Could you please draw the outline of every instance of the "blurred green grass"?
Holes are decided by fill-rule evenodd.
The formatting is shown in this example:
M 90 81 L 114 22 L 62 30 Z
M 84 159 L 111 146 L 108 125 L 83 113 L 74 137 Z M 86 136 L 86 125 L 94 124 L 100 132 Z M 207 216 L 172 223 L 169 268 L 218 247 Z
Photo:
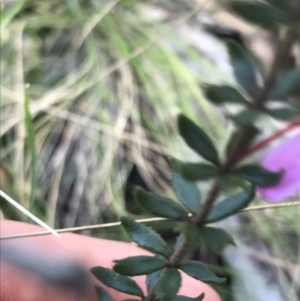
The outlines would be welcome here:
M 170 43 L 181 44 L 172 29 L 172 24 L 146 22 L 139 16 L 138 1 L 73 1 L 6 1 L 2 8 L 1 73 L 2 85 L 1 94 L 1 160 L 12 176 L 11 187 L 15 198 L 25 206 L 29 206 L 32 172 L 31 164 L 33 149 L 25 144 L 27 134 L 33 138 L 33 133 L 27 131 L 23 107 L 24 99 L 23 86 L 29 82 L 29 107 L 34 126 L 37 160 L 37 177 L 34 210 L 45 216 L 47 222 L 53 226 L 71 226 L 99 221 L 102 211 L 109 207 L 118 215 L 124 214 L 123 186 L 132 165 L 137 164 L 148 177 L 148 182 L 158 188 L 153 179 L 158 176 L 148 162 L 144 153 L 152 151 L 176 154 L 180 148 L 174 138 L 176 113 L 180 111 L 197 120 L 207 129 L 217 129 L 221 134 L 222 128 L 213 108 L 203 97 L 200 86 L 202 77 L 190 69 L 174 50 L 170 47 Z M 66 216 L 58 218 L 67 199 L 71 199 Z M 206 58 L 194 55 L 193 59 L 202 64 L 208 64 Z M 169 31 L 168 37 L 157 43 L 150 44 Z M 179 45 L 192 52 L 189 45 Z M 78 215 L 85 216 L 85 221 L 78 220 Z

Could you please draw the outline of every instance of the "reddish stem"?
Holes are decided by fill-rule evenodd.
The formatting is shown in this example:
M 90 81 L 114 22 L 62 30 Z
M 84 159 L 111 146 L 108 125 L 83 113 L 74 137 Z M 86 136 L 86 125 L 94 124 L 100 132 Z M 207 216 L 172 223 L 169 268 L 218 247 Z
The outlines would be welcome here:
M 295 120 L 295 121 L 291 123 L 284 128 L 280 130 L 272 135 L 256 144 L 240 156 L 235 162 L 236 163 L 240 162 L 241 161 L 247 157 L 258 151 L 263 148 L 267 146 L 272 142 L 279 138 L 288 132 L 297 127 L 300 126 L 300 120 Z

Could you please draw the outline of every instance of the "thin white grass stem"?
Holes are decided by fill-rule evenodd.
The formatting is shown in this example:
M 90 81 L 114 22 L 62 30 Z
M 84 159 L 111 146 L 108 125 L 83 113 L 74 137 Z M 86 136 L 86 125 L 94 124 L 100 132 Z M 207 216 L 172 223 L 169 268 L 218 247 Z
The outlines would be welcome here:
M 100 229 L 105 228 L 110 228 L 122 225 L 120 222 L 114 222 L 110 223 L 100 224 L 75 227 L 54 230 L 58 233 L 78 232 L 86 230 Z M 295 201 L 293 202 L 288 202 L 280 204 L 263 205 L 257 206 L 250 206 L 238 212 L 240 213 L 250 211 L 281 208 L 283 207 L 300 206 L 300 201 Z M 28 237 L 46 235 L 50 232 L 40 231 L 36 231 L 38 232 L 25 233 L 13 235 L 9 235 L 0 237 L 0 241 L 2 240 L 18 238 L 23 238 Z M 141 223 L 148 223 L 168 220 L 167 218 L 157 217 L 149 218 L 135 220 L 136 222 Z
M 2 197 L 12 205 L 22 212 L 24 214 L 34 221 L 36 223 L 47 230 L 48 231 L 59 238 L 61 238 L 59 234 L 57 232 L 42 221 L 31 213 L 17 202 L 11 198 L 11 197 L 1 190 L 0 191 L 0 196 Z

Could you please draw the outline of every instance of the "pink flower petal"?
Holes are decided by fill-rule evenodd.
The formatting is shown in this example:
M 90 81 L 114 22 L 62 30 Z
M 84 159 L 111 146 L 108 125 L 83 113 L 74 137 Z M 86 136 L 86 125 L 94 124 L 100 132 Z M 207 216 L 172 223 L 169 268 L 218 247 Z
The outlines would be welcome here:
M 300 189 L 300 133 L 283 141 L 280 145 L 279 145 L 270 151 L 270 152 L 262 162 L 262 166 L 269 170 L 274 171 L 280 171 L 282 168 L 285 172 L 282 178 L 278 184 L 272 187 L 259 187 L 258 190 L 261 196 L 272 202 L 278 202 L 283 200 L 296 194 Z

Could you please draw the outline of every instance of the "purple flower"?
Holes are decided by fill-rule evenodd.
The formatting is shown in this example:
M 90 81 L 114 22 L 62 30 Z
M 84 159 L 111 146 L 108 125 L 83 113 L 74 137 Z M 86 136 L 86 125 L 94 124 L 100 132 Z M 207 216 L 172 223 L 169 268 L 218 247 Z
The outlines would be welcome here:
M 277 171 L 284 170 L 283 176 L 279 182 L 275 186 L 269 187 L 259 187 L 258 190 L 262 197 L 272 202 L 278 202 L 283 200 L 294 195 L 300 191 L 300 132 L 298 134 L 287 139 L 282 142 L 277 146 L 270 151 L 262 162 L 262 166 L 267 169 L 271 171 Z

